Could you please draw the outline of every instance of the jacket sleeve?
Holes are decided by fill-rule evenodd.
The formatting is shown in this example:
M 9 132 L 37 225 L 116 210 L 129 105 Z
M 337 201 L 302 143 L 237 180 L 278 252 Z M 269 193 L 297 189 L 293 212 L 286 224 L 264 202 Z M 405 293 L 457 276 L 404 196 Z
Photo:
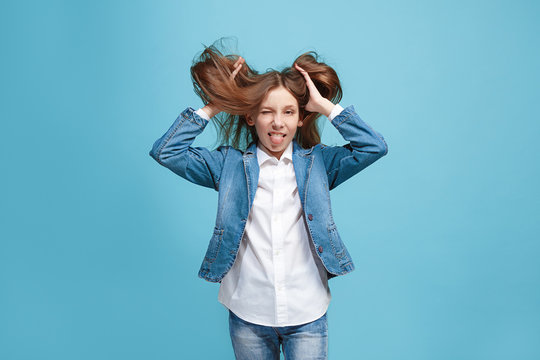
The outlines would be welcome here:
M 162 165 L 189 181 L 199 185 L 219 190 L 219 182 L 224 161 L 229 148 L 228 146 L 221 146 L 212 151 L 203 147 L 192 147 L 195 137 L 203 131 L 209 121 L 198 115 L 193 108 L 188 107 L 180 114 L 164 135 L 155 141 L 149 155 Z
M 328 177 L 329 185 L 330 190 L 334 188 L 376 161 L 388 153 L 388 147 L 382 135 L 374 130 L 359 117 L 352 104 L 346 108 L 338 115 L 332 119 L 332 123 L 348 143 L 342 146 L 328 146 L 322 145 L 321 149 Z

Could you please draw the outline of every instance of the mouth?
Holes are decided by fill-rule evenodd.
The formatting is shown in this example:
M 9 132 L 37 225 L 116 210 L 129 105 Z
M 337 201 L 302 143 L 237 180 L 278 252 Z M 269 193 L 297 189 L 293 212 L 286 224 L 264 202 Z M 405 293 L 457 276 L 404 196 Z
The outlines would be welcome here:
M 273 145 L 280 145 L 284 140 L 284 136 L 285 138 L 286 134 L 284 134 L 276 132 L 269 132 L 268 134 Z
M 271 136 L 284 137 L 287 135 L 285 134 L 274 132 L 269 132 L 268 135 Z

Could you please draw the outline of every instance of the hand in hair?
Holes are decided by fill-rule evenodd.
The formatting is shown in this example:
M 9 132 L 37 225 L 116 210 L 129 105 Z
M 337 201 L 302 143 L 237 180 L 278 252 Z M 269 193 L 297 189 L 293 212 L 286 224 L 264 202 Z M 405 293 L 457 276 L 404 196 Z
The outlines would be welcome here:
M 335 105 L 329 100 L 323 97 L 320 93 L 311 79 L 308 73 L 303 69 L 296 63 L 294 65 L 299 72 L 304 76 L 309 92 L 309 100 L 305 107 L 306 110 L 312 112 L 318 112 L 328 117 L 332 110 Z
M 212 117 L 222 111 L 221 109 L 217 108 L 214 104 L 210 103 L 208 103 L 205 107 L 201 108 L 210 116 L 208 117 Z M 239 57 L 237 61 L 233 65 L 235 69 L 230 75 L 230 79 L 232 82 L 242 67 L 242 64 L 245 63 L 245 59 L 241 57 Z
M 230 77 L 231 80 L 235 80 L 234 79 L 236 75 L 240 70 L 242 66 L 242 62 L 243 64 L 245 61 L 245 59 L 240 56 L 236 62 L 235 62 L 234 66 L 235 70 L 233 72 Z

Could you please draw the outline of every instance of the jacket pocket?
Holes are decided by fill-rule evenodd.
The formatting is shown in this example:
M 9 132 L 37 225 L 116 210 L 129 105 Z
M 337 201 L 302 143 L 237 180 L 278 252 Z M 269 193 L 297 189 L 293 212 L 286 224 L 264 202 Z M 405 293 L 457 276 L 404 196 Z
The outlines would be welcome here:
M 335 223 L 332 222 L 327 228 L 328 229 L 329 237 L 334 253 L 341 267 L 348 265 L 352 262 L 344 245 L 337 230 Z
M 335 223 L 331 223 L 327 228 L 332 248 L 336 257 L 341 260 L 341 259 L 344 255 L 344 249 L 343 244 L 337 231 L 337 229 Z
M 213 234 L 208 246 L 207 253 L 206 251 L 205 259 L 209 262 L 213 262 L 216 258 L 219 252 L 223 238 L 223 234 L 224 230 L 217 227 L 214 227 Z

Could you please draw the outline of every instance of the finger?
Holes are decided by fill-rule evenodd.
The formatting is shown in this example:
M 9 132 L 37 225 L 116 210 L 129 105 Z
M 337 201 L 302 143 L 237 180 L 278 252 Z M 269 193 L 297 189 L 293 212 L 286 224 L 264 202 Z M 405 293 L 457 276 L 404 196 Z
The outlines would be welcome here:
M 298 65 L 295 62 L 295 65 L 297 68 L 306 79 L 306 80 L 308 83 L 311 82 L 311 78 L 310 78 L 308 73 Z
M 240 70 L 242 66 L 242 64 L 239 64 L 236 69 L 235 69 L 231 75 L 231 77 L 229 78 L 233 79 Z
M 295 64 L 296 69 L 304 75 L 306 74 L 306 71 L 297 64 L 295 62 L 294 66 Z
M 316 87 L 315 85 L 309 76 L 309 74 L 303 69 L 295 63 L 295 65 L 297 68 L 305 78 L 308 88 L 310 91 L 316 89 Z
M 301 73 L 306 74 L 308 73 L 301 67 L 296 63 L 294 64 L 297 69 L 298 69 Z
M 237 66 L 238 65 L 245 61 L 242 57 L 239 57 L 235 63 L 234 64 L 235 69 Z
M 233 74 L 234 74 L 236 75 L 240 70 L 242 66 L 242 64 L 239 64 L 233 72 Z

